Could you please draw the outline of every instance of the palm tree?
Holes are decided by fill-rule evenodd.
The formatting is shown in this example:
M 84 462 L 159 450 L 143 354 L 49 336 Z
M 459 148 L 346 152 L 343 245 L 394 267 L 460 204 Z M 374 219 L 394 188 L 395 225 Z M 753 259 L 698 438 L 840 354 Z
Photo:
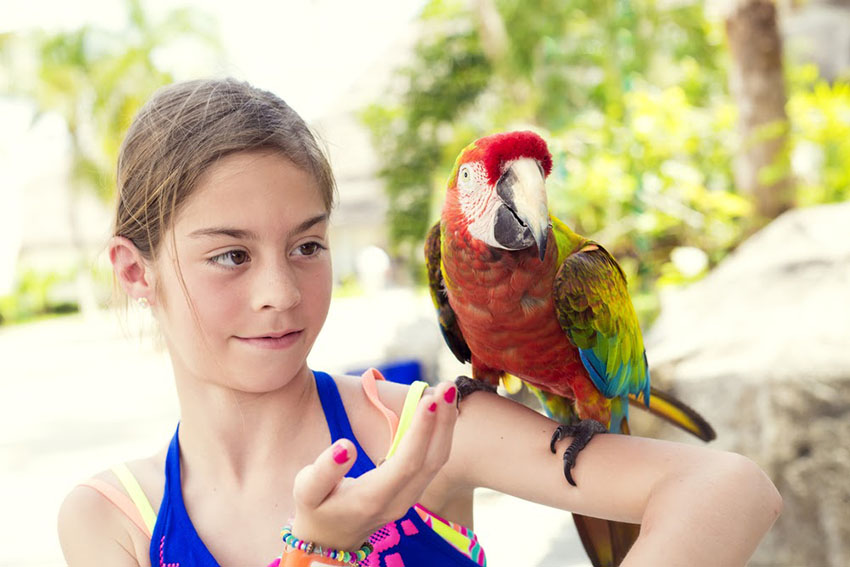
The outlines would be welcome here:
M 6 77 L 0 76 L 0 88 L 8 95 L 29 100 L 35 109 L 34 123 L 42 115 L 49 113 L 61 116 L 67 128 L 71 165 L 67 187 L 69 195 L 68 219 L 72 244 L 76 254 L 78 303 L 83 314 L 96 308 L 89 266 L 91 261 L 81 235 L 78 202 L 82 192 L 92 192 L 105 201 L 109 201 L 114 193 L 114 169 L 121 138 L 136 111 L 155 89 L 174 80 L 172 73 L 163 67 L 160 55 L 178 40 L 193 40 L 200 50 L 216 55 L 220 53 L 214 22 L 204 15 L 184 9 L 172 11 L 159 21 L 152 21 L 145 12 L 139 0 L 126 0 L 128 17 L 125 29 L 118 32 L 87 25 L 71 31 L 8 33 L 0 36 L 0 55 L 5 59 Z

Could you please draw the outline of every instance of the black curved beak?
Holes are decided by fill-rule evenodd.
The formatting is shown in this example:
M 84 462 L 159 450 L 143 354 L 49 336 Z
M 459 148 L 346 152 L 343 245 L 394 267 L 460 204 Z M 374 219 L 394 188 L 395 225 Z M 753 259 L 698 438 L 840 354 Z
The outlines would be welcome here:
M 497 182 L 496 191 L 503 203 L 498 210 L 494 231 L 495 239 L 507 250 L 517 250 L 524 249 L 536 243 L 541 262 L 545 257 L 548 242 L 549 226 L 548 204 L 546 196 L 544 174 L 537 161 L 531 158 L 522 158 L 513 162 Z

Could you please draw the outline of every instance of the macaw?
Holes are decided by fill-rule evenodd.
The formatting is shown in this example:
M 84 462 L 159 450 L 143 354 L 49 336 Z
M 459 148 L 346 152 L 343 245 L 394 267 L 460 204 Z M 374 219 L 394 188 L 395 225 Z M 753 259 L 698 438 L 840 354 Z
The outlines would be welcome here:
M 580 235 L 548 212 L 545 182 L 552 168 L 552 158 L 544 139 L 530 131 L 493 134 L 475 141 L 461 152 L 450 175 L 441 218 L 429 231 L 425 246 L 429 283 L 444 338 L 457 359 L 472 364 L 472 379 L 458 377 L 461 398 L 477 389 L 495 390 L 500 380 L 510 387 L 518 379 L 537 395 L 546 414 L 559 422 L 549 446 L 554 454 L 556 442 L 566 436 L 573 437 L 563 456 L 565 478 L 575 486 L 571 473 L 578 454 L 597 432 L 628 433 L 629 399 L 705 440 L 714 439 L 713 428 L 692 409 L 650 386 L 650 375 L 638 320 L 628 293 L 625 274 L 612 256 L 599 244 Z M 594 566 L 618 565 L 638 535 L 638 526 L 574 515 L 579 534 Z

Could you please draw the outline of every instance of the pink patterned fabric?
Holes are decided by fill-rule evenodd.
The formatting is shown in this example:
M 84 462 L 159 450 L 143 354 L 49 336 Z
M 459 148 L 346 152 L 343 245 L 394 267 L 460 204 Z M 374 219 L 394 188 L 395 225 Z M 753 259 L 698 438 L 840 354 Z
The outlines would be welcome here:
M 418 530 L 413 522 L 408 519 L 404 519 L 401 523 L 402 530 L 405 535 L 410 536 L 417 534 Z
M 391 522 L 386 525 L 375 532 L 370 537 L 370 542 L 374 547 L 373 551 L 366 559 L 363 564 L 368 567 L 385 567 L 381 565 L 381 558 L 386 552 L 390 551 L 400 543 L 401 538 L 395 522 Z M 403 561 L 398 555 L 398 563 L 393 567 L 404 567 Z

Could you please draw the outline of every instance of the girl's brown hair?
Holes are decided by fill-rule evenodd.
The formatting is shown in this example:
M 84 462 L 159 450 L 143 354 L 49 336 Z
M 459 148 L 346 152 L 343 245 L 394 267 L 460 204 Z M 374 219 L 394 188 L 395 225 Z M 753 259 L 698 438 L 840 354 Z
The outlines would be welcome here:
M 117 205 L 114 234 L 129 238 L 148 261 L 155 259 L 160 249 L 161 240 L 204 172 L 222 156 L 242 151 L 267 150 L 279 153 L 298 167 L 313 175 L 321 191 L 326 210 L 331 211 L 335 196 L 335 183 L 329 162 L 306 123 L 298 114 L 276 95 L 231 78 L 182 82 L 160 89 L 138 113 L 128 131 L 120 150 L 117 174 Z

